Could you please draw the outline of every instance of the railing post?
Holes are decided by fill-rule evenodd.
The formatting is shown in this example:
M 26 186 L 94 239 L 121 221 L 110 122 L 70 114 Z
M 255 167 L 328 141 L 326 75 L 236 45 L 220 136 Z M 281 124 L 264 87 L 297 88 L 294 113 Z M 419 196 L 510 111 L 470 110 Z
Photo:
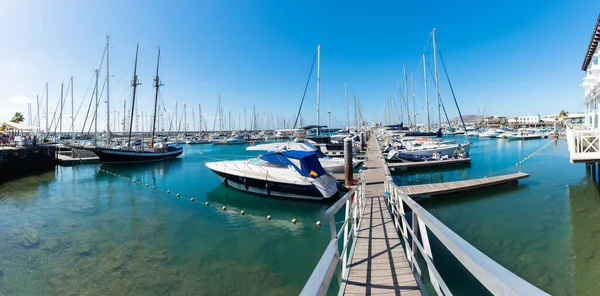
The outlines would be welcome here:
M 414 265 L 417 264 L 416 257 L 416 253 L 415 251 L 417 247 L 416 244 L 417 236 L 418 222 L 418 218 L 415 212 L 416 211 L 412 211 L 412 227 L 409 228 L 412 232 L 411 237 L 412 235 L 412 241 L 410 251 L 410 259 L 412 263 L 411 268 L 412 266 L 413 272 L 415 268 Z
M 421 242 L 425 252 L 424 256 L 428 256 L 433 265 L 433 261 L 434 262 L 432 253 L 431 248 L 428 237 L 427 228 L 424 222 L 417 216 L 421 238 Z M 440 285 L 434 273 L 433 268 L 428 266 L 428 270 L 430 279 L 432 285 L 436 291 L 437 295 L 443 295 L 440 288 Z M 414 216 L 414 211 L 413 214 Z

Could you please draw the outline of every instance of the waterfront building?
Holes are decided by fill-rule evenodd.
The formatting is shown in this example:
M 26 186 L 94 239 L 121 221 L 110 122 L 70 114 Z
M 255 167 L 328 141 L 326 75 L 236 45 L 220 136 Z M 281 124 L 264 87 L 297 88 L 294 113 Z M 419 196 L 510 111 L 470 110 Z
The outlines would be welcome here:
M 521 125 L 535 125 L 540 123 L 540 119 L 539 115 L 530 115 L 526 116 L 521 116 L 517 117 L 516 123 L 520 124 Z
M 596 163 L 600 161 L 600 130 L 599 125 L 598 112 L 600 105 L 600 67 L 599 60 L 600 52 L 598 45 L 600 38 L 600 15 L 599 15 L 593 30 L 591 38 L 586 52 L 581 70 L 586 72 L 581 86 L 584 90 L 585 116 L 583 125 L 568 125 L 567 136 L 571 163 L 577 162 Z

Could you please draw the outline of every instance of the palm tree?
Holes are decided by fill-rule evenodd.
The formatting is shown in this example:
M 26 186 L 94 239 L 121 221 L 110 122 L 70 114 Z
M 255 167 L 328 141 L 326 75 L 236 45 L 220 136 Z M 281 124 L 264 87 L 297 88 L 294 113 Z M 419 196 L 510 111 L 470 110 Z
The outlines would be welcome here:
M 14 123 L 20 123 L 24 121 L 25 121 L 23 114 L 19 112 L 16 112 L 12 119 L 10 121 Z
M 561 110 L 559 114 L 559 117 L 562 118 L 568 116 L 568 112 L 564 110 Z

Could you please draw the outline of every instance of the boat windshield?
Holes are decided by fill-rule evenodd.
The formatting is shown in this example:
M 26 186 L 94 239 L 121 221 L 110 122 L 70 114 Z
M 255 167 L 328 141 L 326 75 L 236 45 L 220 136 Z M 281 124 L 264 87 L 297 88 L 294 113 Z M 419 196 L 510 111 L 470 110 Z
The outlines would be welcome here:
M 260 166 L 265 167 L 282 168 L 286 168 L 286 166 L 266 161 L 259 158 L 255 158 L 248 161 L 248 164 Z

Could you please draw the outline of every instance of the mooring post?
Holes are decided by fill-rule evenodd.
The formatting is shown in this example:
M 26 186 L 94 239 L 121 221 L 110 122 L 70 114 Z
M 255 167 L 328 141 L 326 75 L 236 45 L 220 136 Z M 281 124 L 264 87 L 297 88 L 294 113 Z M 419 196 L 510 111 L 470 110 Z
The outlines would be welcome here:
M 595 183 L 596 179 L 596 167 L 595 163 L 591 163 L 590 165 L 591 169 L 591 176 Z
M 586 161 L 585 166 L 586 170 L 586 174 L 588 177 L 591 173 L 591 167 L 590 163 L 587 163 Z
M 352 181 L 353 181 L 353 166 L 352 162 L 353 156 L 353 139 L 350 137 L 348 137 L 344 139 L 344 164 L 345 180 L 345 184 L 348 188 L 350 186 Z
M 361 148 L 361 152 L 364 152 L 366 149 L 366 145 L 365 134 L 363 131 L 360 135 L 360 142 Z

